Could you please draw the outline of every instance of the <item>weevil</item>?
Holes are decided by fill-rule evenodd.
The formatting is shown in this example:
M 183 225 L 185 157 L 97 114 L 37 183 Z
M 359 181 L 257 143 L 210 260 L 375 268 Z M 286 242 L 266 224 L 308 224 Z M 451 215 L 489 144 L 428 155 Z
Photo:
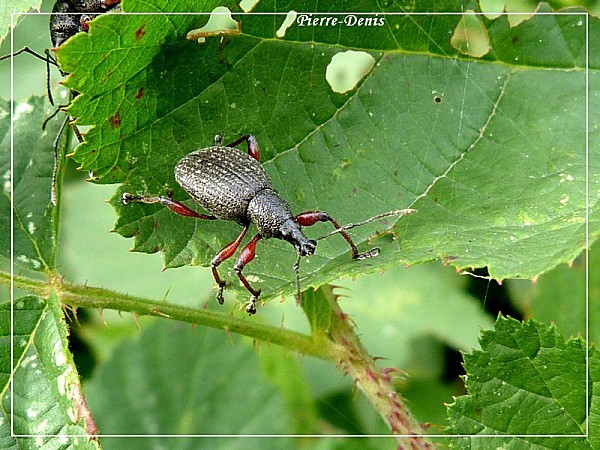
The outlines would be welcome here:
M 59 0 L 54 5 L 50 19 L 50 31 L 52 42 L 55 47 L 59 47 L 70 37 L 82 31 L 88 31 L 89 27 L 88 22 L 98 15 L 108 12 L 114 12 L 119 11 L 121 0 Z
M 120 0 L 59 0 L 54 4 L 49 23 L 50 37 L 55 49 L 64 43 L 67 39 L 76 34 L 83 31 L 87 32 L 89 28 L 88 22 L 95 17 L 103 13 L 120 11 Z M 5 56 L 0 57 L 0 61 L 24 53 L 28 53 L 46 63 L 47 86 L 47 94 L 49 102 L 54 106 L 50 83 L 50 65 L 56 66 L 62 77 L 66 75 L 58 66 L 56 59 L 51 56 L 47 48 L 43 56 L 28 47 L 24 47 L 20 50 Z M 51 196 L 51 203 L 57 205 L 56 185 L 60 159 L 58 150 L 60 138 L 71 118 L 67 116 L 60 127 L 53 144 L 54 156 L 54 164 L 52 177 Z M 46 118 L 42 124 L 43 131 L 48 122 L 56 116 L 66 105 L 60 105 L 53 114 Z M 72 128 L 79 142 L 83 142 L 83 138 L 76 125 L 71 123 Z M 77 95 L 76 91 L 71 91 L 71 99 Z
M 213 146 L 197 150 L 183 157 L 174 168 L 176 180 L 186 192 L 210 214 L 200 214 L 168 196 L 153 197 L 124 193 L 120 200 L 126 205 L 133 202 L 151 204 L 160 203 L 179 215 L 208 220 L 218 219 L 238 222 L 243 228 L 238 237 L 218 252 L 211 262 L 212 273 L 218 287 L 216 298 L 223 305 L 223 293 L 226 283 L 219 275 L 217 268 L 221 263 L 234 255 L 252 223 L 259 231 L 243 248 L 234 267 L 236 274 L 251 296 L 245 310 L 250 315 L 256 314 L 256 305 L 262 289 L 255 289 L 242 273 L 245 266 L 255 258 L 257 243 L 262 239 L 276 238 L 292 243 L 299 257 L 314 255 L 318 241 L 306 237 L 302 230 L 303 226 L 311 226 L 319 222 L 330 222 L 336 229 L 331 234 L 340 233 L 350 247 L 352 260 L 374 257 L 380 252 L 378 247 L 361 254 L 346 230 L 387 216 L 409 214 L 416 211 L 410 209 L 394 211 L 377 215 L 360 223 L 342 226 L 326 212 L 317 210 L 309 211 L 294 215 L 289 205 L 272 187 L 269 176 L 259 161 L 260 152 L 257 141 L 253 135 L 248 134 L 227 145 L 222 145 L 222 136 L 217 134 Z M 234 148 L 243 142 L 247 142 L 247 154 Z M 298 261 L 294 267 L 297 273 Z
M 121 0 L 59 0 L 54 4 L 49 22 L 49 28 L 51 41 L 55 49 L 61 45 L 69 38 L 80 32 L 89 30 L 89 26 L 88 22 L 97 16 L 107 12 L 116 12 L 120 11 L 120 4 Z M 58 66 L 57 62 L 50 54 L 48 49 L 46 49 L 43 56 L 27 46 L 11 54 L 0 57 L 0 61 L 9 58 L 16 56 L 22 53 L 28 53 L 37 58 L 47 63 L 47 88 L 49 101 L 53 106 L 54 103 L 50 89 L 50 65 Z M 66 74 L 59 69 L 61 76 L 65 76 Z

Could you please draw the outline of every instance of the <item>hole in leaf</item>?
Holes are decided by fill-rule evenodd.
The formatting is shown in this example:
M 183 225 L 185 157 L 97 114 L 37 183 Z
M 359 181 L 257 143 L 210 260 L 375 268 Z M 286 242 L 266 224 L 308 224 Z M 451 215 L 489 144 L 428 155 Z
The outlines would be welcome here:
M 499 17 L 503 12 L 512 13 L 507 16 L 507 20 L 511 28 L 516 26 L 533 16 L 538 6 L 538 2 L 530 2 L 527 0 L 479 0 L 479 5 L 482 12 L 488 19 L 493 20 Z M 524 14 L 514 14 L 522 12 Z
M 278 30 L 277 29 L 276 36 L 277 38 L 281 38 L 285 37 L 285 34 L 288 28 L 294 23 L 295 23 L 297 15 L 297 12 L 292 10 L 288 12 L 284 21 Z
M 480 8 L 485 17 L 491 20 L 493 20 L 497 18 L 503 13 L 506 1 L 507 0 L 480 0 L 479 3 Z
M 249 12 L 253 10 L 259 2 L 261 0 L 243 0 L 238 3 L 243 12 Z
M 208 22 L 203 27 L 189 31 L 185 38 L 189 40 L 197 40 L 199 44 L 205 42 L 207 37 L 231 34 L 236 34 L 240 32 L 239 23 L 231 17 L 231 12 L 227 7 L 218 6 L 211 13 Z
M 334 92 L 340 93 L 344 93 L 354 89 L 361 79 L 371 70 L 375 63 L 375 59 L 368 53 L 361 51 L 355 51 L 349 50 L 349 51 L 337 53 L 332 57 L 331 61 L 327 67 L 325 77 Z
M 119 114 L 118 112 L 109 118 L 109 122 L 112 127 L 114 128 L 118 127 L 121 123 L 121 119 Z
M 455 29 L 451 41 L 452 46 L 462 53 L 468 55 L 475 57 L 481 57 L 488 53 L 490 49 L 490 44 L 487 30 L 483 25 L 479 17 L 470 9 L 462 17 Z
M 146 24 L 144 22 L 135 32 L 135 38 L 136 40 L 140 40 L 146 33 L 145 28 Z
M 511 0 L 513 1 L 506 2 L 505 11 L 509 13 L 514 13 L 507 16 L 507 19 L 511 28 L 513 28 L 532 17 L 537 9 L 537 3 L 532 4 L 524 0 Z M 519 13 L 521 12 L 525 14 L 513 14 L 515 13 Z

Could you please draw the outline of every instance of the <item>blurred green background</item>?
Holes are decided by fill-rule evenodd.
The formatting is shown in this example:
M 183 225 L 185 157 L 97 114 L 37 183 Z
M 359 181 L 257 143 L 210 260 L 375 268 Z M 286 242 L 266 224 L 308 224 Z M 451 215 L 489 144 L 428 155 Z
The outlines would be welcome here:
M 211 330 L 201 330 L 159 319 L 141 318 L 136 321 L 130 314 L 78 310 L 76 321 L 71 318 L 72 348 L 92 410 L 102 433 L 123 434 L 134 432 L 141 434 L 254 433 L 262 427 L 269 434 L 387 434 L 386 428 L 348 379 L 332 364 L 287 353 L 278 348 Z M 452 395 L 463 395 L 461 353 L 478 347 L 479 329 L 490 329 L 498 312 L 520 319 L 534 317 L 548 324 L 554 321 L 565 336 L 585 335 L 586 292 L 585 257 L 581 257 L 569 267 L 563 266 L 539 277 L 535 284 L 530 280 L 507 280 L 501 285 L 486 279 L 484 269 L 473 272 L 476 276 L 462 275 L 438 262 L 338 281 L 341 308 L 353 318 L 364 345 L 371 354 L 382 358 L 380 367 L 399 367 L 408 374 L 399 378 L 398 388 L 419 420 L 431 423 L 430 432 L 440 433 L 445 421 L 445 403 L 452 403 Z M 65 183 L 58 268 L 68 282 L 98 286 L 149 298 L 239 314 L 239 306 L 231 296 L 221 308 L 214 300 L 213 281 L 209 268 L 185 267 L 163 271 L 160 256 L 128 252 L 133 243 L 110 231 L 116 218 L 112 207 L 104 201 L 112 196 L 116 186 L 93 185 L 71 163 Z M 14 59 L 14 100 L 18 102 L 32 95 L 46 95 L 46 65 L 27 54 Z M 308 333 L 308 322 L 292 298 L 281 302 L 269 302 L 253 319 Z M 15 31 L 14 49 L 27 45 L 40 52 L 49 47 L 48 16 L 29 15 Z M 270 441 L 270 446 L 325 448 L 355 445 L 359 448 L 392 448 L 393 440 L 386 438 L 367 441 L 294 439 Z M 597 340 L 597 305 L 600 289 L 596 272 L 599 251 L 590 252 L 590 341 Z M 261 411 L 249 398 L 248 405 L 241 404 L 231 387 L 248 386 L 241 394 L 261 393 Z M 222 423 L 215 429 L 213 421 L 231 416 L 227 410 L 242 418 L 262 421 L 255 429 L 243 423 Z M 238 442 L 240 448 L 264 447 L 264 440 L 250 439 Z M 67 98 L 58 94 L 60 76 L 54 67 L 51 72 L 55 98 Z M 0 79 L 10 79 L 10 61 L 0 62 Z M 117 438 L 102 441 L 104 448 L 125 448 Z M 204 379 L 223 380 L 219 387 L 206 390 Z M 3 98 L 11 98 L 10 84 L 1 83 L 0 92 Z M 206 446 L 232 445 L 231 439 L 207 441 Z M 127 401 L 123 414 L 115 413 L 114 402 Z M 176 440 L 163 448 L 187 448 L 189 444 Z M 129 441 L 128 448 L 147 448 L 145 441 Z M 11 53 L 9 39 L 1 46 L 0 55 Z M 128 408 L 139 413 L 134 421 Z M 198 419 L 203 408 L 206 422 Z M 45 2 L 45 11 L 50 9 L 52 2 Z M 143 397 L 151 390 L 156 396 Z

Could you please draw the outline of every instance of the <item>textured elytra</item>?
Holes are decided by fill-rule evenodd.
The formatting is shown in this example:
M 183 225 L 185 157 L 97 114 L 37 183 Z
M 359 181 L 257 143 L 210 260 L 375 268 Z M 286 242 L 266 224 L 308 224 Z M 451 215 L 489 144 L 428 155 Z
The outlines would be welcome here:
M 235 221 L 246 226 L 249 222 L 247 214 L 248 205 L 258 192 L 271 187 L 271 183 L 267 173 L 259 162 L 246 153 L 230 147 L 213 146 L 193 152 L 182 158 L 175 168 L 175 177 L 177 181 L 188 194 L 209 212 L 220 219 Z

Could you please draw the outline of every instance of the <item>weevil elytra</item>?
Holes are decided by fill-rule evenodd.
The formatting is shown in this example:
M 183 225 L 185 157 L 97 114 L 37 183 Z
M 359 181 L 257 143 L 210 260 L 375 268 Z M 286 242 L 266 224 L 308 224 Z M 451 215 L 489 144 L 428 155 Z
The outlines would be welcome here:
M 330 222 L 335 228 L 333 233 L 340 233 L 350 247 L 352 260 L 374 257 L 380 252 L 377 247 L 361 254 L 346 230 L 387 216 L 409 214 L 416 211 L 408 209 L 383 213 L 359 223 L 342 226 L 326 212 L 315 210 L 294 215 L 288 203 L 273 189 L 268 175 L 259 161 L 259 147 L 254 135 L 246 135 L 227 145 L 222 146 L 222 136 L 216 135 L 214 146 L 197 150 L 183 157 L 175 167 L 175 179 L 187 193 L 211 215 L 201 214 L 167 196 L 153 197 L 124 193 L 121 200 L 125 205 L 134 202 L 151 204 L 160 203 L 179 215 L 208 220 L 222 219 L 236 222 L 244 227 L 236 239 L 224 247 L 211 261 L 212 273 L 218 286 L 217 301 L 223 305 L 223 293 L 226 283 L 218 274 L 217 267 L 236 252 L 252 223 L 259 231 L 243 248 L 234 267 L 235 272 L 251 296 L 245 311 L 252 316 L 256 311 L 256 303 L 262 290 L 253 288 L 241 271 L 254 259 L 258 241 L 262 239 L 277 238 L 291 243 L 300 257 L 314 254 L 318 241 L 306 237 L 302 230 L 302 226 L 311 226 L 319 222 Z M 245 141 L 248 147 L 247 153 L 235 149 L 235 147 Z

